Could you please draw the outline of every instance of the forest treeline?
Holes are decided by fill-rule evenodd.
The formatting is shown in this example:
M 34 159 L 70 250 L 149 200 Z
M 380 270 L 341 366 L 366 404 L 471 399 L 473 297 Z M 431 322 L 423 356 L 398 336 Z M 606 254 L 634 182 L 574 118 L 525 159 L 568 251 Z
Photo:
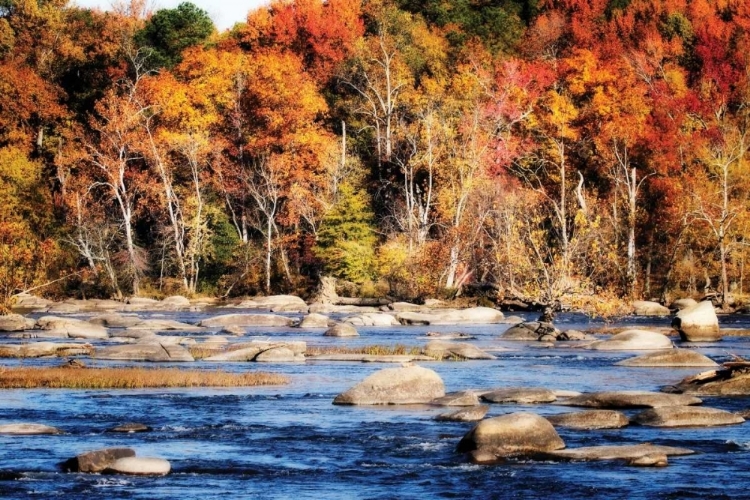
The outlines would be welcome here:
M 356 293 L 411 299 L 490 289 L 492 297 L 533 298 L 547 303 L 572 297 L 655 298 L 715 292 L 725 301 L 744 292 L 745 259 L 750 241 L 748 147 L 750 88 L 750 2 L 739 0 L 284 0 L 249 13 L 247 21 L 219 34 L 207 14 L 190 3 L 149 13 L 141 0 L 120 3 L 110 13 L 81 8 L 62 0 L 0 0 L 0 295 L 5 303 L 12 294 L 42 286 L 40 293 L 83 296 L 194 294 L 312 293 L 325 275 L 350 284 Z

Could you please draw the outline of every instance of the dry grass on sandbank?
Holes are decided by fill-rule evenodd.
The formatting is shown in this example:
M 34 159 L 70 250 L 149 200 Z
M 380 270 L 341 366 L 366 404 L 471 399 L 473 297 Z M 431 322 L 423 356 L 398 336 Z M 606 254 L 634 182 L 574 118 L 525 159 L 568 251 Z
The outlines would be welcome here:
M 60 388 L 65 389 L 123 389 L 213 387 L 243 387 L 286 384 L 289 380 L 285 376 L 271 373 L 257 372 L 236 374 L 222 371 L 186 370 L 174 368 L 80 368 L 58 367 L 47 368 L 31 367 L 0 367 L 0 389 Z
M 398 344 L 394 346 L 372 345 L 357 347 L 316 346 L 307 346 L 306 356 L 338 354 L 350 354 L 380 356 L 399 355 L 414 355 L 412 356 L 422 355 L 422 349 L 419 347 L 411 347 Z

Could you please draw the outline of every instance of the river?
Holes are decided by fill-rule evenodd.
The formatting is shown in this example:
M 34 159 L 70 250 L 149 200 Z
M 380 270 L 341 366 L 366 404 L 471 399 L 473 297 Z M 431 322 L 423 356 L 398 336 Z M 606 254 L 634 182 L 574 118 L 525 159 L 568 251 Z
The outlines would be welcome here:
M 10 499 L 46 498 L 87 499 L 220 499 L 243 498 L 292 499 L 559 498 L 566 499 L 617 498 L 750 498 L 750 424 L 715 428 L 660 429 L 632 426 L 617 430 L 586 431 L 557 429 L 568 448 L 592 445 L 650 443 L 690 448 L 698 454 L 672 458 L 666 468 L 635 468 L 620 462 L 580 462 L 515 460 L 492 466 L 472 465 L 454 448 L 473 423 L 437 422 L 432 418 L 448 409 L 425 406 L 345 407 L 332 405 L 333 398 L 369 374 L 390 364 L 309 361 L 295 364 L 228 363 L 219 365 L 200 361 L 180 367 L 279 372 L 291 377 L 290 385 L 258 388 L 160 390 L 7 390 L 0 392 L 0 423 L 33 422 L 56 426 L 66 433 L 48 436 L 0 436 L 0 497 Z M 497 337 L 508 325 L 461 327 L 359 327 L 360 338 L 324 338 L 321 330 L 304 331 L 290 328 L 261 329 L 251 334 L 274 339 L 306 340 L 309 345 L 423 345 L 426 331 L 462 331 L 476 336 L 475 345 L 485 348 L 508 348 L 491 361 L 419 363 L 436 371 L 444 380 L 447 391 L 523 386 L 578 391 L 611 390 L 658 390 L 702 369 L 617 367 L 615 363 L 638 353 L 594 351 L 501 341 Z M 133 447 L 139 456 L 157 456 L 171 461 L 172 473 L 160 478 L 61 473 L 57 464 L 83 451 L 114 446 Z M 721 363 L 734 355 L 750 356 L 750 337 L 727 337 L 719 343 L 689 345 Z M 489 417 L 516 411 L 532 411 L 542 415 L 574 411 L 561 405 L 491 405 Z M 748 398 L 704 398 L 704 405 L 734 411 L 750 408 Z M 561 314 L 555 321 L 560 329 L 597 327 L 581 314 Z M 669 319 L 633 317 L 607 326 L 666 326 Z M 152 432 L 123 434 L 106 431 L 130 420 L 152 426 Z M 750 316 L 722 316 L 722 328 L 750 328 Z M 25 360 L 2 360 L 0 366 L 59 364 L 60 360 Z M 175 313 L 160 316 L 193 323 L 202 317 L 199 313 Z M 107 362 L 86 360 L 87 365 L 103 365 Z

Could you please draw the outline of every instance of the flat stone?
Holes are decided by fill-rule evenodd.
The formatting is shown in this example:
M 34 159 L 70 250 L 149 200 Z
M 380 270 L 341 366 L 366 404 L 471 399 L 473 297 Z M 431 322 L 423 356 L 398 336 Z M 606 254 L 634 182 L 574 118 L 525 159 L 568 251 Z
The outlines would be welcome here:
M 586 447 L 554 451 L 545 454 L 548 456 L 554 458 L 574 460 L 634 460 L 645 456 L 657 454 L 669 456 L 680 456 L 694 454 L 695 452 L 689 449 L 647 444 L 602 446 Z
M 670 314 L 670 310 L 666 307 L 656 302 L 648 301 L 634 301 L 632 305 L 634 309 L 634 314 L 644 316 L 667 316 Z
M 258 354 L 263 350 L 259 347 L 245 347 L 247 348 L 236 349 L 220 353 L 204 358 L 204 361 L 217 362 L 246 362 L 253 361 Z
M 538 388 L 511 387 L 494 390 L 481 395 L 481 400 L 493 403 L 515 403 L 526 404 L 547 403 L 556 401 L 557 397 L 554 392 L 548 389 Z
M 430 313 L 404 312 L 400 313 L 396 316 L 400 324 L 411 325 L 446 325 L 469 324 L 494 324 L 501 323 L 504 318 L 503 313 L 495 309 L 484 307 L 476 307 L 467 309 L 439 311 Z
M 745 370 L 732 370 L 720 369 L 701 373 L 695 376 L 688 377 L 674 387 L 665 388 L 673 393 L 675 389 L 679 392 L 686 394 L 709 396 L 743 396 L 750 395 L 750 373 Z
M 308 307 L 305 301 L 299 297 L 292 295 L 273 295 L 275 296 L 257 297 L 243 300 L 236 307 L 240 308 L 263 309 L 275 312 L 308 312 Z
M 479 405 L 479 399 L 477 395 L 474 391 L 462 391 L 456 392 L 449 393 L 442 397 L 431 401 L 431 404 L 439 406 L 475 406 Z
M 579 412 L 567 413 L 548 416 L 546 418 L 555 426 L 583 430 L 612 429 L 621 428 L 629 425 L 629 420 L 627 416 L 619 411 L 609 410 L 589 410 Z
M 354 326 L 396 326 L 400 325 L 399 321 L 392 315 L 383 313 L 365 313 L 347 317 L 342 320 L 343 323 L 347 323 Z
M 298 327 L 303 329 L 310 328 L 328 328 L 330 319 L 326 316 L 321 314 L 312 313 L 303 318 L 303 319 Z
M 549 334 L 557 338 L 561 332 L 551 323 L 534 321 L 532 322 L 524 322 L 514 325 L 504 332 L 501 335 L 502 340 L 525 341 L 537 341 L 542 335 Z
M 155 341 L 143 343 L 119 345 L 99 348 L 96 349 L 96 355 L 97 359 L 160 362 L 192 362 L 194 359 L 187 349 L 179 345 L 172 345 Z
M 469 407 L 455 411 L 441 414 L 436 416 L 434 420 L 441 421 L 472 422 L 481 421 L 489 411 L 490 407 L 486 405 L 479 405 L 477 406 Z
M 614 335 L 608 339 L 594 342 L 585 346 L 586 349 L 599 350 L 647 350 L 670 349 L 674 347 L 672 341 L 666 336 L 659 333 L 645 330 L 628 330 L 621 333 Z
M 651 453 L 643 456 L 627 460 L 627 464 L 631 466 L 642 467 L 664 467 L 668 466 L 668 455 L 661 453 Z
M 687 406 L 675 406 L 671 407 L 655 408 L 641 412 L 634 417 L 633 421 L 641 425 L 656 427 L 706 427 L 732 425 L 743 423 L 746 420 L 737 414 L 714 408 Z
M 444 383 L 438 374 L 432 370 L 415 365 L 395 368 L 388 368 L 380 370 L 370 375 L 350 389 L 336 397 L 333 404 L 354 405 L 416 404 L 425 404 L 445 395 Z
M 247 327 L 287 327 L 292 326 L 297 322 L 294 319 L 283 316 L 267 314 L 227 314 L 204 319 L 199 324 L 199 326 L 208 327 L 243 326 Z
M 416 361 L 434 361 L 434 358 L 422 355 L 383 355 L 355 354 L 342 353 L 338 354 L 322 354 L 308 357 L 307 360 L 318 361 L 349 362 L 395 363 L 400 364 Z
M 680 406 L 697 405 L 703 403 L 700 399 L 691 396 L 679 394 L 668 394 L 655 392 L 639 391 L 612 391 L 606 392 L 585 393 L 579 396 L 563 399 L 556 402 L 557 405 L 599 408 L 632 408 L 676 406 Z
M 442 360 L 448 358 L 453 358 L 473 360 L 489 360 L 496 359 L 496 357 L 478 348 L 472 344 L 466 343 L 454 343 L 437 340 L 428 342 L 424 348 L 423 353 L 438 360 Z
M 335 337 L 354 337 L 359 336 L 359 334 L 354 326 L 350 324 L 346 323 L 338 323 L 324 332 L 324 336 Z
M 303 361 L 304 357 L 301 359 L 295 355 L 293 351 L 287 347 L 283 346 L 262 351 L 255 357 L 254 361 L 258 362 L 273 363 L 281 363 Z
M 0 316 L 0 331 L 5 332 L 10 332 L 23 331 L 29 329 L 34 329 L 35 321 L 18 314 L 9 314 L 4 316 Z
M 108 465 L 103 472 L 110 474 L 120 474 L 146 476 L 162 476 L 168 474 L 171 469 L 171 465 L 169 461 L 160 458 L 144 457 L 136 457 L 132 456 L 118 459 Z
M 149 432 L 153 429 L 151 427 L 144 424 L 131 422 L 132 423 L 125 423 L 109 429 L 110 432 L 129 433 Z
M 9 435 L 37 435 L 60 434 L 63 432 L 55 427 L 34 423 L 12 423 L 10 424 L 4 424 L 0 425 L 0 434 Z
M 718 366 L 717 363 L 701 353 L 687 349 L 672 349 L 669 350 L 654 352 L 621 361 L 615 364 L 620 366 L 641 367 L 712 367 Z
M 99 325 L 111 328 L 127 328 L 135 326 L 143 321 L 140 317 L 133 315 L 124 315 L 112 313 L 94 316 L 88 321 L 94 325 Z

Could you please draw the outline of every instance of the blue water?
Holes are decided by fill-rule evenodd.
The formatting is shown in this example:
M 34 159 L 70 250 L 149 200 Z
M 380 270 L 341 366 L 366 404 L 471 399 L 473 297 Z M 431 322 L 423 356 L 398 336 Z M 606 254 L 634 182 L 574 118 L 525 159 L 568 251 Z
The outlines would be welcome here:
M 0 436 L 0 498 L 130 499 L 327 498 L 334 499 L 533 498 L 750 498 L 750 424 L 708 429 L 657 429 L 633 426 L 618 430 L 584 431 L 557 429 L 568 447 L 648 442 L 694 449 L 698 455 L 671 458 L 669 467 L 657 469 L 632 468 L 618 462 L 538 462 L 521 459 L 500 465 L 476 466 L 454 451 L 457 443 L 474 424 L 433 421 L 434 416 L 450 409 L 425 406 L 345 407 L 331 405 L 333 398 L 369 374 L 391 365 L 312 361 L 301 364 L 213 364 L 200 361 L 180 367 L 279 372 L 290 376 L 290 385 L 262 388 L 116 391 L 110 390 L 12 390 L 0 392 L 0 424 L 23 421 L 50 424 L 66 432 L 55 436 Z M 464 331 L 477 336 L 471 342 L 484 348 L 505 348 L 494 361 L 420 363 L 440 373 L 448 391 L 516 386 L 529 386 L 581 391 L 606 390 L 655 390 L 702 370 L 692 369 L 616 367 L 614 363 L 637 353 L 601 352 L 500 341 L 496 337 L 508 326 L 360 328 L 361 337 L 349 340 L 322 337 L 322 330 L 266 329 L 251 334 L 268 338 L 305 340 L 310 345 L 423 345 L 426 331 Z M 112 446 L 133 447 L 139 456 L 158 456 L 170 460 L 173 472 L 162 478 L 60 473 L 56 464 L 83 451 Z M 750 337 L 728 337 L 720 343 L 690 346 L 721 362 L 733 354 L 750 356 Z M 489 417 L 522 410 L 547 415 L 574 409 L 555 405 L 492 405 Z M 735 411 L 750 408 L 749 398 L 705 398 L 704 405 Z M 107 429 L 132 420 L 154 427 L 152 433 L 112 434 Z M 556 320 L 561 329 L 596 327 L 583 315 L 563 315 Z M 722 317 L 723 328 L 750 328 L 748 316 Z M 669 320 L 631 317 L 625 322 L 639 326 L 665 326 Z M 61 363 L 57 360 L 1 360 L 0 365 Z M 190 313 L 166 316 L 194 322 L 201 316 Z

